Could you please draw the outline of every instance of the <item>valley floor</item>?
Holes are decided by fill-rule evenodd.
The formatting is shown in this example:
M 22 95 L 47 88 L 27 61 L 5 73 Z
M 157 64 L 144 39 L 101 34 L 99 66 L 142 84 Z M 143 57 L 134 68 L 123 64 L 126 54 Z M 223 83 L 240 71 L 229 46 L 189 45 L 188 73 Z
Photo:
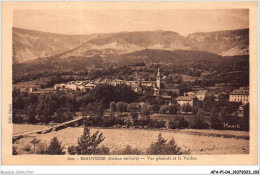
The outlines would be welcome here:
M 196 129 L 170 130 L 156 130 L 124 128 L 91 128 L 92 133 L 98 130 L 104 135 L 105 139 L 102 144 L 110 148 L 110 151 L 118 150 L 124 148 L 128 145 L 130 145 L 134 148 L 142 149 L 143 151 L 147 149 L 151 143 L 156 141 L 159 133 L 162 133 L 163 138 L 169 139 L 174 138 L 178 146 L 179 146 L 184 150 L 190 150 L 191 154 L 195 155 L 198 154 L 249 154 L 249 132 L 242 131 L 218 130 L 200 130 Z M 39 145 L 44 146 L 48 146 L 50 142 L 53 137 L 57 137 L 59 141 L 61 141 L 65 149 L 72 145 L 77 145 L 78 138 L 82 135 L 83 131 L 83 127 L 69 127 L 64 129 L 44 134 L 31 134 L 25 137 L 20 139 L 13 144 L 16 147 L 19 154 L 27 154 L 29 153 L 23 150 L 31 141 L 34 137 L 41 140 Z M 16 134 L 36 130 L 42 129 L 49 126 L 40 125 L 14 124 L 13 127 L 13 134 Z

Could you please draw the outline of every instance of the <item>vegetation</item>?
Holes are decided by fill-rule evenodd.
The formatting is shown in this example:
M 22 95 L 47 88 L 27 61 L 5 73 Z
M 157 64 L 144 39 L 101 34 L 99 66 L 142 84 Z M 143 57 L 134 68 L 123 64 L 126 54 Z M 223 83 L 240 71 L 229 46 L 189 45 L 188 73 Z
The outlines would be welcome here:
M 59 142 L 57 137 L 54 137 L 51 141 L 49 147 L 47 149 L 46 153 L 52 155 L 64 155 L 65 153 L 63 150 L 62 145 L 61 147 L 61 142 Z
M 84 127 L 83 135 L 79 138 L 78 139 L 78 144 L 75 148 L 75 146 L 70 146 L 68 149 L 69 154 L 75 155 L 73 154 L 82 155 L 101 154 L 108 153 L 109 151 L 109 149 L 105 147 L 104 146 L 99 148 L 100 143 L 103 142 L 104 138 L 102 133 L 99 134 L 99 131 L 95 132 L 92 136 L 90 133 L 90 131 L 88 127 Z
M 160 133 L 156 142 L 151 144 L 148 150 L 147 149 L 147 154 L 150 155 L 179 155 L 183 154 L 180 147 L 178 147 L 173 138 L 171 140 L 167 142 L 167 140 L 162 137 L 161 133 Z
M 187 128 L 189 127 L 189 123 L 188 121 L 183 118 L 185 117 L 179 117 L 181 118 L 176 118 L 172 121 L 169 122 L 169 128 L 172 129 L 182 129 Z
M 132 148 L 132 146 L 128 145 L 123 149 L 119 150 L 117 150 L 112 152 L 113 155 L 140 155 L 144 154 L 142 151 L 137 148 Z

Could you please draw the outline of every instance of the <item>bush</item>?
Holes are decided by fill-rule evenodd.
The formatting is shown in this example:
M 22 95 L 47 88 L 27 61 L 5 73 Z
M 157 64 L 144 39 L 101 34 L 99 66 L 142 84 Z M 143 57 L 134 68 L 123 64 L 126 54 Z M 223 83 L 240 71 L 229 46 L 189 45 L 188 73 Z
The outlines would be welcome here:
M 222 130 L 224 128 L 224 124 L 220 117 L 218 116 L 211 116 L 211 128 L 213 129 Z
M 25 151 L 30 152 L 31 150 L 31 146 L 32 145 L 28 144 L 22 149 Z
M 176 105 L 170 105 L 168 109 L 170 114 L 176 114 L 178 110 L 178 106 Z
M 127 118 L 126 124 L 125 124 L 127 128 L 131 128 L 129 127 L 133 125 L 131 121 L 128 119 Z
M 172 129 L 178 129 L 176 128 L 182 129 L 187 128 L 189 127 L 189 123 L 188 121 L 183 118 L 185 117 L 182 117 L 178 118 L 180 117 L 176 118 L 172 121 L 169 122 L 169 128 Z
M 132 146 L 128 145 L 124 148 L 125 149 L 115 151 L 114 150 L 112 154 L 117 155 L 140 155 L 144 154 L 142 151 L 137 148 L 132 148 Z
M 101 147 L 97 148 L 96 154 L 99 155 L 109 155 L 109 153 L 110 149 L 107 147 L 103 145 Z
M 208 128 L 208 124 L 206 123 L 204 118 L 202 114 L 201 113 L 200 111 L 193 119 L 193 121 L 191 125 L 191 128 L 196 129 L 206 129 Z
M 65 153 L 63 150 L 62 146 L 61 148 L 61 142 L 58 141 L 57 137 L 54 137 L 51 141 L 49 147 L 47 148 L 47 152 L 45 153 L 52 155 L 64 155 Z
M 160 114 L 166 114 L 167 112 L 168 110 L 169 112 L 169 106 L 161 106 L 160 110 L 159 111 Z
M 68 149 L 68 153 L 71 155 L 76 155 L 77 154 L 76 147 L 72 145 L 73 146 L 69 146 Z
M 45 144 L 38 144 L 36 148 L 36 154 L 47 154 L 47 149 Z
M 162 137 L 161 132 L 158 136 L 158 138 L 157 142 L 151 144 L 148 150 L 147 149 L 147 154 L 150 155 L 179 155 L 183 154 L 180 147 L 178 147 L 173 138 L 167 143 L 167 140 Z
M 159 105 L 155 104 L 154 105 L 153 103 L 152 108 L 153 113 L 159 113 L 160 107 Z
M 14 146 L 12 146 L 12 155 L 17 155 L 18 153 L 17 152 L 17 148 Z
M 183 105 L 182 104 L 182 108 L 181 106 L 182 111 L 187 112 L 192 112 L 192 106 L 187 103 Z
M 99 135 L 99 131 L 95 132 L 92 136 L 90 133 L 90 129 L 85 126 L 84 128 L 83 135 L 79 138 L 78 139 L 78 146 L 74 147 L 75 146 L 70 146 L 68 152 L 69 150 L 69 154 L 74 154 L 76 153 L 78 155 L 84 155 L 99 154 L 101 150 L 102 151 L 106 152 L 108 150 L 103 148 L 98 148 L 99 144 L 104 140 L 103 134 L 101 132 Z

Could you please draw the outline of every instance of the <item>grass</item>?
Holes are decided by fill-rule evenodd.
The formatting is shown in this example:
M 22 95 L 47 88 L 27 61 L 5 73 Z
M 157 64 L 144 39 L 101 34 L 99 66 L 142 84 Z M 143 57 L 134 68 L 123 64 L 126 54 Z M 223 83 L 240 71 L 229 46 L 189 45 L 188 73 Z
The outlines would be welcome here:
M 241 131 L 233 131 L 225 130 L 221 131 L 217 130 L 201 130 L 197 129 L 171 130 L 155 130 L 133 129 L 126 129 L 120 128 L 116 129 L 106 128 L 108 129 L 95 128 L 91 128 L 91 134 L 98 130 L 104 134 L 105 140 L 101 143 L 109 148 L 111 152 L 116 151 L 114 152 L 124 149 L 128 145 L 132 147 L 133 149 L 138 148 L 139 150 L 144 152 L 150 145 L 152 142 L 156 142 L 159 133 L 162 133 L 162 137 L 169 140 L 169 139 L 174 138 L 178 146 L 180 146 L 183 151 L 190 150 L 192 155 L 197 154 L 249 154 L 249 140 L 240 138 L 245 137 L 249 137 L 249 132 Z M 15 142 L 14 146 L 18 147 L 18 152 L 23 148 L 31 141 L 34 135 L 38 139 L 40 139 L 42 144 L 48 145 L 53 137 L 58 137 L 65 149 L 72 145 L 77 145 L 78 138 L 82 135 L 83 131 L 83 127 L 71 128 L 70 127 L 61 130 L 52 132 L 45 134 L 31 134 L 30 136 L 22 138 L 16 144 Z M 20 128 L 29 128 L 26 124 L 18 126 Z M 14 125 L 14 130 L 17 130 L 17 125 Z M 35 129 L 39 129 L 39 127 L 34 125 Z M 29 127 L 32 129 L 32 126 Z

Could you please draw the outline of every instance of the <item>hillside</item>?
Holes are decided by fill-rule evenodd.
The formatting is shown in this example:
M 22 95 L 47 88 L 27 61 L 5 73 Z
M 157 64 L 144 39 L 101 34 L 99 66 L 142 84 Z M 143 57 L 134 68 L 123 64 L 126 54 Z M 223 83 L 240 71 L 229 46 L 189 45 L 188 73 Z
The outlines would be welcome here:
M 198 49 L 193 46 L 182 36 L 177 33 L 173 32 L 165 31 L 146 31 L 144 32 L 126 32 L 107 34 L 101 34 L 85 43 L 81 46 L 76 49 L 61 56 L 61 58 L 67 58 L 71 56 L 87 56 L 102 55 L 102 56 L 114 54 L 115 55 L 124 54 L 136 51 L 147 49 L 151 49 L 174 50 L 183 50 Z
M 65 35 L 42 32 L 29 30 L 17 28 L 13 28 L 13 62 L 15 63 L 19 63 L 40 58 L 52 56 L 74 48 L 94 37 L 96 35 L 86 35 L 82 36 L 76 35 Z
M 88 58 L 96 56 L 107 57 L 115 56 L 118 57 L 119 55 L 126 54 L 147 49 L 171 51 L 178 50 L 190 50 L 210 52 L 224 56 L 245 55 L 249 55 L 248 43 L 249 39 L 249 30 L 245 29 L 228 31 L 223 31 L 204 33 L 194 33 L 185 37 L 175 32 L 167 31 L 154 31 L 126 32 L 88 35 L 64 35 L 42 32 L 13 28 L 13 59 L 14 63 L 20 63 L 39 58 L 54 57 L 58 57 L 62 59 L 67 58 L 79 58 L 81 57 Z
M 166 64 L 171 63 L 176 65 L 177 64 L 184 64 L 186 65 L 195 63 L 199 61 L 208 62 L 208 63 L 212 62 L 214 63 L 221 59 L 222 57 L 216 54 L 201 51 L 185 50 L 180 50 L 170 51 L 166 50 L 150 49 L 145 49 L 145 50 L 133 52 L 132 53 L 121 55 L 118 59 L 117 57 L 118 62 L 126 63 L 133 63 L 143 61 L 150 63 L 159 63 Z
M 223 56 L 244 55 L 248 55 L 249 53 L 249 29 L 242 29 L 240 30 L 231 30 L 214 32 L 204 33 L 194 33 L 187 36 L 187 38 L 190 42 L 191 44 L 195 45 L 200 49 L 198 50 L 205 51 L 215 53 Z

